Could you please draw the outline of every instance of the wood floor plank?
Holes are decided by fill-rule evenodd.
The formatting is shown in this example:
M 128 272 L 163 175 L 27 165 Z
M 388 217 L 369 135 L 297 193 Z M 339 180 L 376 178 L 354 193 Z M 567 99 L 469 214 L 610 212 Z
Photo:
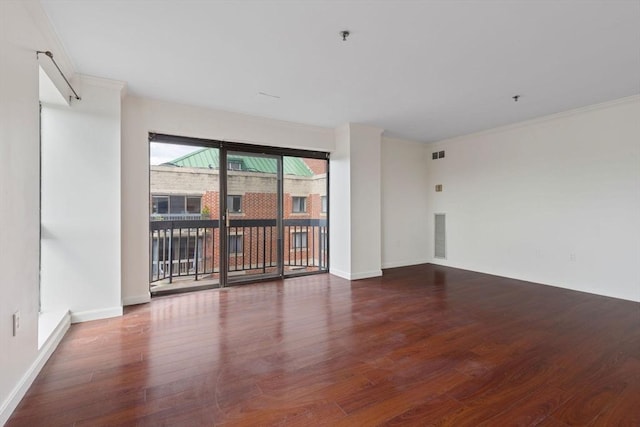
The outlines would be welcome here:
M 614 426 L 627 427 L 640 426 L 640 411 L 637 410 L 640 400 L 640 382 L 636 381 L 628 385 L 622 392 L 619 398 L 614 401 L 597 416 L 589 426 L 598 427 Z
M 351 282 L 331 275 L 318 275 L 155 298 L 150 304 L 125 308 L 125 316 L 73 325 L 6 424 L 7 426 L 158 426 L 349 425 L 410 425 L 493 426 L 640 425 L 640 304 L 440 266 L 424 265 L 385 270 L 384 277 Z
M 589 378 L 575 392 L 571 398 L 553 413 L 554 418 L 570 425 L 587 425 L 597 420 L 602 412 L 606 412 L 610 407 L 619 405 L 627 399 L 620 398 L 625 390 L 636 390 L 634 398 L 637 405 L 640 400 L 637 386 L 640 382 L 640 363 L 634 359 L 630 359 L 623 364 L 611 370 L 605 375 L 600 375 Z M 630 419 L 637 418 L 639 409 L 630 408 L 629 412 L 623 419 L 627 417 Z M 630 399 L 631 396 L 624 396 Z
M 532 395 L 528 396 L 525 400 L 518 403 L 512 408 L 490 418 L 486 423 L 490 425 L 503 426 L 534 426 L 540 424 L 556 410 L 561 405 L 568 400 L 570 394 L 564 390 L 550 387 L 544 388 Z

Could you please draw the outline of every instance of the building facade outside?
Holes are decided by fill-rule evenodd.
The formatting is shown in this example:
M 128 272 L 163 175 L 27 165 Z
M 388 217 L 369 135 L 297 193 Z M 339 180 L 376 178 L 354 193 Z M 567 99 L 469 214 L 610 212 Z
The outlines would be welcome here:
M 220 176 L 218 149 L 204 148 L 158 166 L 150 166 L 150 224 L 151 254 L 150 279 L 152 283 L 182 276 L 217 279 L 220 266 Z M 225 239 L 228 250 L 228 270 L 230 276 L 274 273 L 278 271 L 278 233 L 276 221 L 278 210 L 277 160 L 246 155 L 229 155 L 227 161 L 227 188 L 228 234 Z M 283 225 L 283 265 L 285 274 L 327 270 L 327 207 L 327 160 L 283 157 L 282 221 Z

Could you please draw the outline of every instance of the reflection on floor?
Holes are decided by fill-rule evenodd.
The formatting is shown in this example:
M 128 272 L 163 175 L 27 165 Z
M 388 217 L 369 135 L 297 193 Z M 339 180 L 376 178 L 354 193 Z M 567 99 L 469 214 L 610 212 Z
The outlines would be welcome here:
M 170 281 L 166 279 L 154 282 L 150 284 L 150 291 L 152 295 L 158 295 L 176 292 L 183 292 L 196 290 L 216 288 L 219 287 L 219 278 L 217 273 L 215 276 L 208 275 L 203 278 L 200 278 L 196 281 L 194 276 L 182 277 L 175 277 Z
M 6 426 L 271 426 L 362 426 L 385 425 L 493 426 L 640 425 L 640 323 L 638 303 L 429 264 L 383 271 L 383 277 L 351 281 L 325 274 L 153 298 L 151 303 L 127 307 L 123 317 L 73 324 Z

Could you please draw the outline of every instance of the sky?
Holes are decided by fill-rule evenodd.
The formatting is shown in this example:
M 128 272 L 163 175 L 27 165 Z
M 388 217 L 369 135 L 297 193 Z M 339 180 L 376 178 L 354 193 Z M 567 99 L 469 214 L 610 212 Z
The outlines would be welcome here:
M 177 144 L 160 143 L 150 142 L 150 165 L 158 165 L 172 160 L 195 151 L 202 149 L 203 147 L 186 146 Z

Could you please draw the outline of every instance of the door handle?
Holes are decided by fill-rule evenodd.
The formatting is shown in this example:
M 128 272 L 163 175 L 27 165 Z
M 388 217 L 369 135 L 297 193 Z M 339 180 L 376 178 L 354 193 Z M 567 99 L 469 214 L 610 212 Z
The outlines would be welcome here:
M 230 224 L 229 213 L 228 208 L 226 212 L 225 219 L 226 227 L 229 228 L 230 226 Z

